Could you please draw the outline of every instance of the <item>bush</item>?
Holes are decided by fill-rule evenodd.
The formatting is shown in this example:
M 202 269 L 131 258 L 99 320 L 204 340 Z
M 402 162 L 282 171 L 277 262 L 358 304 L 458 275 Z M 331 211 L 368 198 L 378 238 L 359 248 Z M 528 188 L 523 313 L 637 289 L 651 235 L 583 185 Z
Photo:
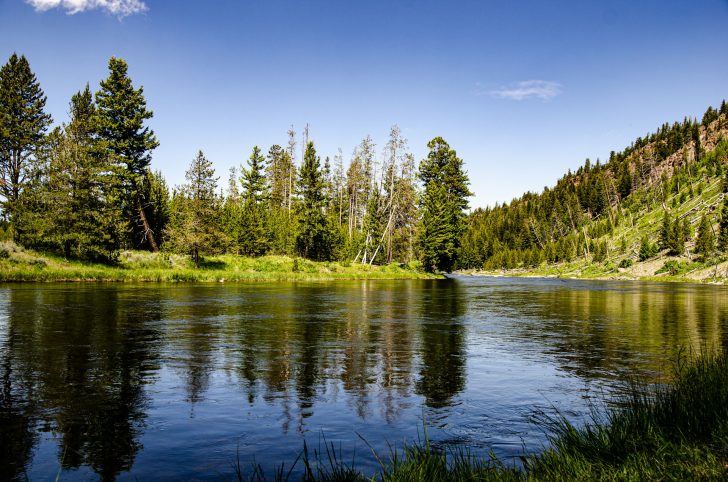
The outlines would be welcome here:
M 655 274 L 666 273 L 672 275 L 676 275 L 680 272 L 682 267 L 678 261 L 674 260 L 668 260 Z
M 657 245 L 651 243 L 647 237 L 648 236 L 644 236 L 641 240 L 639 253 L 639 257 L 640 261 L 644 261 L 655 256 L 658 251 Z
M 632 266 L 634 264 L 633 263 L 632 259 L 628 258 L 626 258 L 622 260 L 619 265 L 619 268 L 628 268 Z

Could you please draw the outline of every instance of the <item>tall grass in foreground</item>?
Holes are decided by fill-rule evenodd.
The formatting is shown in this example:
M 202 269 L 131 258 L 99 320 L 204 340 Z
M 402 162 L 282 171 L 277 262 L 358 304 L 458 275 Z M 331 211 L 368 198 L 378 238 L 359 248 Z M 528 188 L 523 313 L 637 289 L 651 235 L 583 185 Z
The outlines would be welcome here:
M 728 480 L 728 358 L 725 354 L 715 355 L 704 354 L 694 360 L 678 360 L 671 383 L 649 387 L 633 385 L 631 393 L 622 400 L 621 408 L 603 412 L 582 428 L 577 428 L 564 419 L 541 417 L 538 421 L 550 432 L 550 447 L 537 455 L 523 455 L 521 468 L 507 466 L 492 455 L 487 459 L 479 459 L 462 450 L 441 450 L 430 445 L 429 441 L 392 452 L 386 460 L 379 460 L 380 470 L 375 474 L 364 474 L 339 460 L 333 446 L 314 453 L 312 460 L 305 449 L 300 458 L 305 469 L 303 479 L 309 481 L 402 481 L 571 480 Z M 290 480 L 292 471 L 286 472 L 283 467 L 269 480 L 258 466 L 247 479 L 238 466 L 237 477 L 239 481 Z

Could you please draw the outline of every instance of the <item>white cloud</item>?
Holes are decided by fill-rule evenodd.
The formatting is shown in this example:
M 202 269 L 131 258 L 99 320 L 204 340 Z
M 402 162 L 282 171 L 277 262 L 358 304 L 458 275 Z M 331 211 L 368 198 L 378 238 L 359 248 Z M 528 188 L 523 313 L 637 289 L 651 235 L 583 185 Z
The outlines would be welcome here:
M 487 92 L 494 97 L 519 101 L 531 98 L 538 98 L 545 101 L 553 98 L 562 93 L 562 86 L 559 82 L 540 80 L 529 80 L 525 81 L 521 81 L 499 89 Z
M 42 12 L 54 8 L 61 8 L 66 10 L 68 14 L 73 14 L 96 9 L 104 10 L 114 15 L 121 17 L 144 12 L 148 9 L 144 1 L 140 0 L 27 0 L 25 1 L 37 11 Z

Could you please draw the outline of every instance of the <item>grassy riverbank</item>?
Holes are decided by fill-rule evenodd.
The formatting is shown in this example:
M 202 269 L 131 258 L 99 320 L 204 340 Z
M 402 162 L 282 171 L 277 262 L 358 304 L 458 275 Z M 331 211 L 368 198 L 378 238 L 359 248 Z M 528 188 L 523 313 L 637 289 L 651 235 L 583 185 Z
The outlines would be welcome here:
M 590 279 L 681 282 L 723 284 L 728 284 L 728 256 L 713 259 L 711 263 L 693 260 L 687 257 L 660 256 L 643 262 L 634 262 L 625 267 L 621 267 L 612 261 L 597 263 L 582 259 L 556 264 L 544 264 L 535 268 L 526 268 L 506 270 L 466 270 L 459 273 L 465 275 L 503 276 L 516 277 L 552 277 L 572 279 Z
M 427 444 L 411 446 L 382 462 L 380 473 L 366 476 L 331 457 L 330 451 L 318 457 L 317 464 L 303 458 L 308 480 L 332 481 L 347 480 L 414 481 L 527 480 L 532 481 L 639 480 L 728 480 L 728 357 L 721 355 L 703 357 L 686 364 L 679 364 L 671 381 L 663 386 L 634 388 L 630 397 L 622 401 L 623 409 L 610 411 L 595 417 L 592 423 L 580 429 L 563 420 L 543 419 L 541 424 L 552 433 L 550 448 L 538 455 L 523 456 L 523 469 L 511 467 L 495 459 L 481 460 L 462 452 L 444 453 Z M 253 475 L 249 480 L 265 480 L 261 473 Z M 276 479 L 285 479 L 284 471 Z M 239 473 L 238 480 L 246 480 Z
M 104 281 L 109 282 L 223 282 L 256 281 L 363 279 L 415 279 L 436 277 L 421 271 L 416 263 L 406 266 L 395 265 L 377 266 L 337 262 L 313 262 L 305 259 L 282 256 L 267 256 L 254 258 L 232 255 L 206 257 L 197 270 L 188 257 L 165 253 L 153 253 L 133 251 L 126 251 L 121 254 L 118 264 L 113 266 L 66 260 L 62 258 L 23 249 L 11 243 L 0 243 L 0 282 Z

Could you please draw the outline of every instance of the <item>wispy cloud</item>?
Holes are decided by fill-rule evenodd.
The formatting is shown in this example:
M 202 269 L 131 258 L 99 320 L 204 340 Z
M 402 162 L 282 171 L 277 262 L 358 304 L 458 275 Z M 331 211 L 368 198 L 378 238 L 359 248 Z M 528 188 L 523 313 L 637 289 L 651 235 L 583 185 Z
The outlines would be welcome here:
M 74 14 L 94 9 L 103 10 L 120 17 L 123 17 L 144 12 L 148 9 L 147 5 L 141 0 L 26 0 L 26 2 L 39 12 L 43 12 L 55 8 L 62 8 L 69 14 Z
M 494 90 L 487 91 L 489 95 L 500 98 L 519 101 L 532 98 L 538 98 L 545 101 L 552 99 L 562 93 L 562 85 L 558 82 L 542 80 L 525 80 Z

